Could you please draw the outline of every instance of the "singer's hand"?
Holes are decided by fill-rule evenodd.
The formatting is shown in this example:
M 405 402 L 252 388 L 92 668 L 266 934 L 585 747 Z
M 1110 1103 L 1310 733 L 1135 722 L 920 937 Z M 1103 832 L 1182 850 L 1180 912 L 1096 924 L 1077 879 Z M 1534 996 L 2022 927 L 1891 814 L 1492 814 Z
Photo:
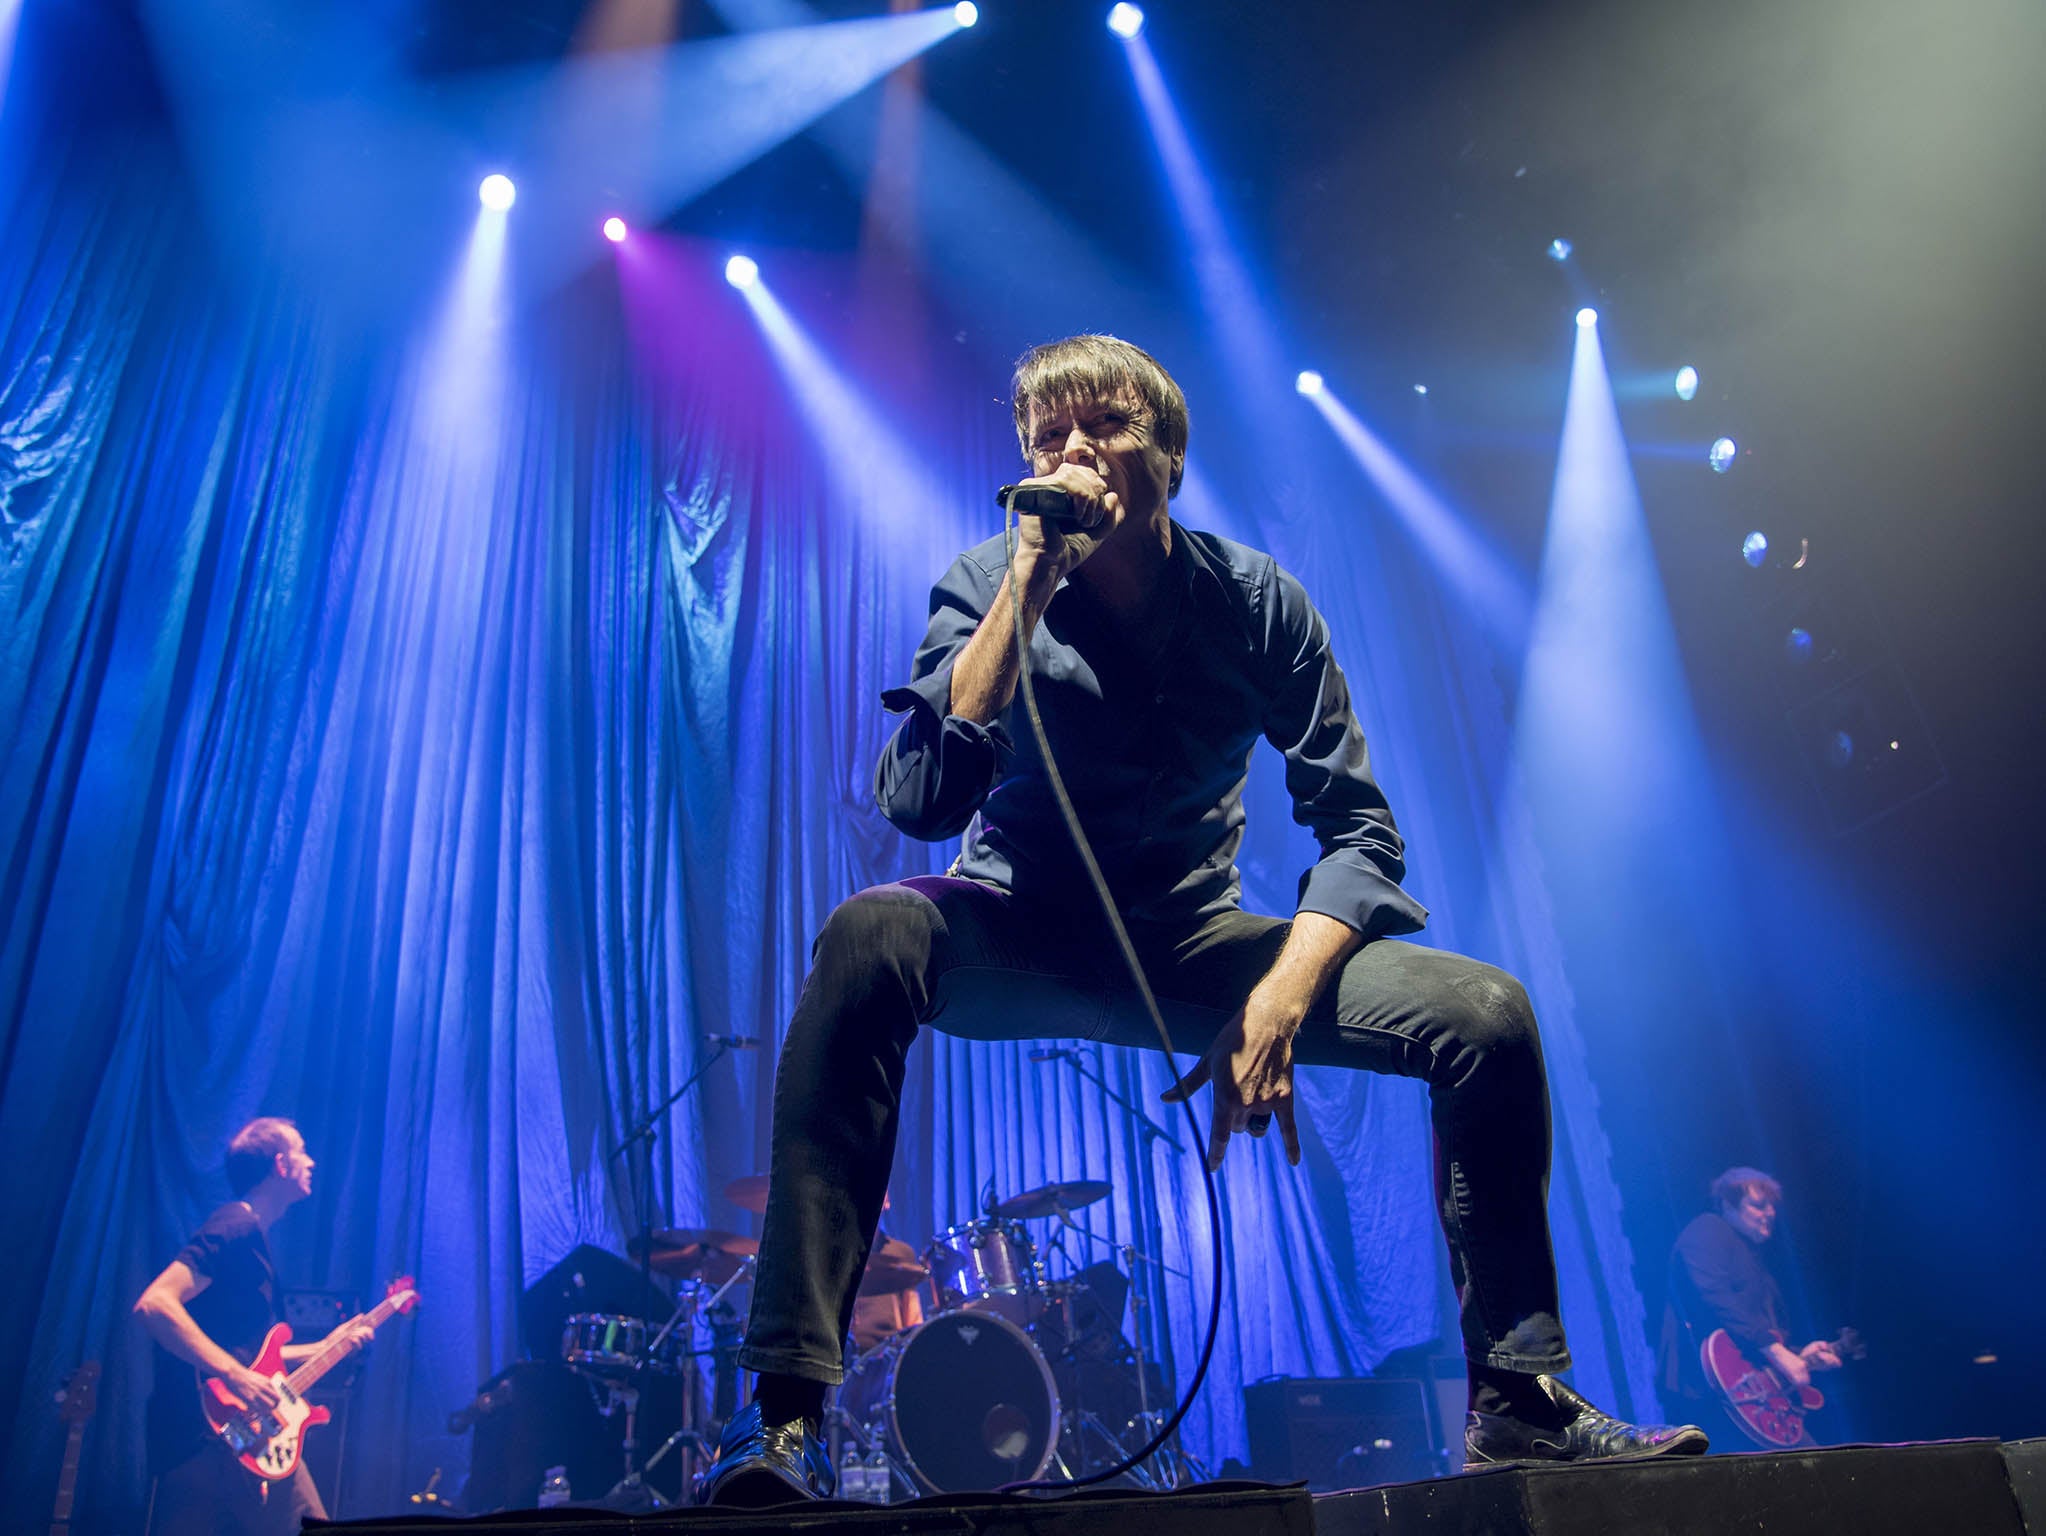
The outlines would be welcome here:
M 1206 1052 L 1180 1082 L 1164 1092 L 1163 1099 L 1174 1103 L 1188 1098 L 1204 1084 L 1213 1084 L 1213 1096 L 1208 1161 L 1211 1170 L 1220 1167 L 1232 1134 L 1243 1132 L 1262 1137 L 1273 1118 L 1278 1122 L 1289 1163 L 1298 1166 L 1301 1154 L 1295 1115 L 1292 1075 L 1292 1041 L 1301 1021 L 1291 1011 L 1265 1006 L 1256 993 L 1220 1030 Z
M 1077 530 L 1031 516 L 1017 515 L 1018 537 L 1014 568 L 1019 581 L 1048 566 L 1060 579 L 1071 574 L 1120 527 L 1124 516 L 1123 503 L 1094 467 L 1068 459 L 1047 473 L 1020 481 L 1019 486 L 1050 486 L 1065 492 L 1072 500 L 1076 517 L 1083 526 Z

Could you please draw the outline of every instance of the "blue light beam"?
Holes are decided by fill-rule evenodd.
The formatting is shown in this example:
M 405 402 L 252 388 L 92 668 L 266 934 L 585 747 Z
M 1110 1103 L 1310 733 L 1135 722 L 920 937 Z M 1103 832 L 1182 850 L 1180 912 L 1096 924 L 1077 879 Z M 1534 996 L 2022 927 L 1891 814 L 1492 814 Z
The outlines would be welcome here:
M 822 447 L 836 506 L 879 526 L 907 535 L 918 549 L 938 550 L 953 534 L 939 514 L 953 503 L 948 490 L 920 468 L 927 456 L 913 449 L 833 363 L 792 316 L 756 271 L 753 280 L 738 286 L 793 393 L 802 419 Z
M 1517 657 L 1529 631 L 1531 599 L 1525 583 L 1501 554 L 1436 494 L 1341 401 L 1319 374 L 1315 389 L 1300 391 L 1321 414 L 1410 535 L 1502 655 Z

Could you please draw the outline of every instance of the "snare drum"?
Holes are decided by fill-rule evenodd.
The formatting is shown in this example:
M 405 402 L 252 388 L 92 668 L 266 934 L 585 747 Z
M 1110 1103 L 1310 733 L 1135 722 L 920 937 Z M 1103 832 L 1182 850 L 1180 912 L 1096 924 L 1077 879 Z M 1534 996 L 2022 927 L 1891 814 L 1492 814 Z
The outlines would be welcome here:
M 993 1489 L 1008 1482 L 1041 1477 L 1053 1459 L 1061 1420 L 1060 1400 L 1048 1363 L 1026 1333 L 1004 1318 L 984 1313 L 945 1312 L 899 1335 L 855 1362 L 840 1391 L 838 1406 L 863 1430 L 876 1429 L 899 1465 L 915 1478 L 918 1493 L 950 1493 Z
M 993 1314 L 1027 1326 L 1042 1309 L 1041 1286 L 1037 1271 L 1034 1244 L 1020 1221 L 991 1217 L 949 1227 L 931 1242 L 926 1252 L 942 1308 Z
M 604 1313 L 585 1313 L 568 1316 L 563 1325 L 562 1358 L 577 1371 L 600 1376 L 627 1375 L 639 1369 L 645 1361 L 650 1330 L 646 1321 L 638 1317 Z

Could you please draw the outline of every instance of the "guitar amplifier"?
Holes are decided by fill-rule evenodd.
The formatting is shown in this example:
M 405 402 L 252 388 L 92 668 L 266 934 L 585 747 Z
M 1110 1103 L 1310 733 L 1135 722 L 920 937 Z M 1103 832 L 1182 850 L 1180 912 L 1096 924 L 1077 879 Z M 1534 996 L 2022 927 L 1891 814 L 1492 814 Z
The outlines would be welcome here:
M 361 1311 L 359 1297 L 349 1292 L 303 1289 L 282 1291 L 278 1298 L 279 1320 L 291 1326 L 294 1345 L 315 1342 Z M 366 1351 L 356 1351 L 335 1365 L 313 1388 L 310 1395 L 314 1401 L 330 1402 L 345 1397 L 361 1376 Z
M 1253 1384 L 1244 1388 L 1253 1476 L 1273 1482 L 1305 1481 L 1311 1490 L 1319 1492 L 1425 1479 L 1445 1470 L 1431 1431 L 1427 1386 L 1415 1379 L 1342 1378 L 1326 1379 L 1279 1378 Z
M 326 1405 L 334 1417 L 331 1424 L 307 1435 L 303 1445 L 304 1462 L 332 1518 L 343 1518 L 348 1512 L 346 1479 L 352 1391 L 363 1371 L 366 1351 L 356 1351 L 331 1369 L 307 1394 L 310 1401 Z M 314 1342 L 362 1311 L 357 1294 L 345 1292 L 307 1289 L 281 1291 L 278 1296 L 279 1320 L 291 1326 L 294 1343 Z

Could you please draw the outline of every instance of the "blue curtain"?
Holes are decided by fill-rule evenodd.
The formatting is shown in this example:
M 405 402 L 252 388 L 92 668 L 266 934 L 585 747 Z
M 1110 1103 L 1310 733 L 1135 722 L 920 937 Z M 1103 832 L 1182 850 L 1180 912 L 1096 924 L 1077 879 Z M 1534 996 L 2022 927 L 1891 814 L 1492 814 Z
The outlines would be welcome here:
M 379 330 L 232 266 L 201 235 L 175 166 L 149 133 L 54 131 L 11 201 L 0 268 L 0 1154 L 0 1222 L 30 1283 L 0 1329 L 12 1492 L 52 1487 L 60 1435 L 48 1394 L 84 1358 L 107 1366 L 80 1518 L 132 1521 L 145 1491 L 138 1434 L 150 1360 L 128 1305 L 224 1191 L 222 1142 L 255 1113 L 296 1116 L 319 1163 L 314 1197 L 274 1234 L 285 1283 L 378 1292 L 400 1270 L 416 1273 L 427 1304 L 373 1350 L 351 1429 L 351 1513 L 380 1511 L 467 1455 L 444 1417 L 518 1350 L 515 1308 L 523 1287 L 579 1242 L 621 1249 L 634 1222 L 629 1171 L 610 1155 L 626 1126 L 702 1064 L 709 1031 L 779 1037 L 825 914 L 856 887 L 944 867 L 951 850 L 906 843 L 872 809 L 867 776 L 889 722 L 876 695 L 907 670 L 931 577 L 986 527 L 987 488 L 1013 473 L 1014 445 L 991 389 L 1000 361 L 915 337 L 916 364 L 856 349 L 824 284 L 783 295 L 796 319 L 894 411 L 949 499 L 939 510 L 850 495 L 743 310 L 711 282 L 653 360 L 606 272 L 505 318 L 485 356 L 449 357 L 438 296 Z M 1301 465 L 1277 494 L 1201 430 L 1201 334 L 1195 315 L 1159 349 L 1192 360 L 1198 486 L 1182 516 L 1261 541 L 1306 578 L 1331 621 L 1441 942 L 1525 976 L 1544 1016 L 1559 1121 L 1554 1224 L 1579 1384 L 1621 1412 L 1653 1412 L 1645 1326 L 1539 869 L 1510 777 L 1494 657 L 1340 465 Z M 1245 1452 L 1241 1385 L 1270 1374 L 1354 1374 L 1399 1348 L 1455 1335 L 1429 1196 L 1426 1101 L 1415 1083 L 1306 1071 L 1306 1165 L 1241 1145 L 1222 1178 L 1228 1283 L 1215 1366 L 1186 1438 L 1210 1462 Z M 1089 1222 L 1158 1261 L 1139 1270 L 1169 1371 L 1190 1372 L 1208 1302 L 1207 1235 L 1194 1150 L 1147 1149 L 1097 1088 L 1025 1048 L 924 1037 L 907 1095 L 891 1225 L 917 1238 L 973 1211 L 979 1189 L 1102 1176 L 1117 1193 Z M 722 1061 L 662 1125 L 657 1182 L 663 1220 L 739 1225 L 721 1185 L 765 1166 L 772 1051 Z M 1244 864 L 1249 905 L 1285 913 L 1312 846 L 1291 822 L 1277 773 L 1259 766 Z M 1101 1066 L 1116 1089 L 1151 1104 L 1170 1078 L 1155 1055 L 1109 1051 Z

